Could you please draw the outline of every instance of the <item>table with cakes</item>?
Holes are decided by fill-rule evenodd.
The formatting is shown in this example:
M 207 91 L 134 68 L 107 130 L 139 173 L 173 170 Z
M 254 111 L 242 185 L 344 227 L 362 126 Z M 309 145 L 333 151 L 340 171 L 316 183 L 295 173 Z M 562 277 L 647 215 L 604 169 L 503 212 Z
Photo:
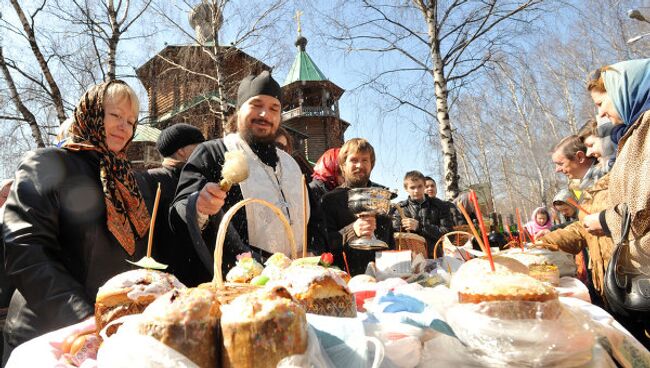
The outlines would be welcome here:
M 246 199 L 226 212 L 220 225 L 214 257 L 214 280 L 188 289 L 173 276 L 150 265 L 113 276 L 98 290 L 94 318 L 47 334 L 27 342 L 14 350 L 6 367 L 232 367 L 245 368 L 292 367 L 650 367 L 650 353 L 604 310 L 591 304 L 586 286 L 575 278 L 576 268 L 572 255 L 537 248 L 523 242 L 513 249 L 500 250 L 480 241 L 481 251 L 471 250 L 471 239 L 475 234 L 479 241 L 481 229 L 473 229 L 467 242 L 458 245 L 451 236 L 441 240 L 444 256 L 428 260 L 420 240 L 409 234 L 396 234 L 397 250 L 367 249 L 376 253 L 365 274 L 352 277 L 345 271 L 332 267 L 331 253 L 307 258 L 305 250 L 297 250 L 290 227 L 284 218 L 291 254 L 275 253 L 262 265 L 249 254 L 241 254 L 236 265 L 223 277 L 221 267 L 225 230 L 235 211 L 250 203 L 274 206 L 261 200 Z

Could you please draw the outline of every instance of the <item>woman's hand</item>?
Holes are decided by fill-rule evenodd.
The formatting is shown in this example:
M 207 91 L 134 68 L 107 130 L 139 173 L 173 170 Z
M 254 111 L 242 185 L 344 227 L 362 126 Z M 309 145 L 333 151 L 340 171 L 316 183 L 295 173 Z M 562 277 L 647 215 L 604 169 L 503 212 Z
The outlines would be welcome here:
M 535 238 L 538 239 L 544 236 L 545 235 L 549 234 L 551 231 L 548 229 L 544 229 L 535 234 Z
M 591 214 L 584 217 L 583 221 L 583 225 L 588 232 L 593 235 L 600 236 L 604 234 L 600 221 L 598 212 L 595 214 Z

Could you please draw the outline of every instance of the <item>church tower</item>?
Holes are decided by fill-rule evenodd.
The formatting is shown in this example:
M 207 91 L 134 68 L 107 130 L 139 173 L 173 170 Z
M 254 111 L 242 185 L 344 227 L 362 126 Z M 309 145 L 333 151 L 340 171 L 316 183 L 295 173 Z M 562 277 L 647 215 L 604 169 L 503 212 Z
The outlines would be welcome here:
M 303 152 L 309 161 L 314 162 L 329 148 L 340 147 L 344 142 L 344 132 L 350 124 L 340 118 L 339 105 L 339 99 L 345 91 L 329 80 L 313 61 L 306 51 L 307 40 L 301 33 L 299 17 L 301 13 L 299 11 L 296 16 L 298 20 L 298 37 L 295 43 L 298 52 L 282 87 L 282 124 L 286 127 L 290 134 L 294 134 L 295 149 Z

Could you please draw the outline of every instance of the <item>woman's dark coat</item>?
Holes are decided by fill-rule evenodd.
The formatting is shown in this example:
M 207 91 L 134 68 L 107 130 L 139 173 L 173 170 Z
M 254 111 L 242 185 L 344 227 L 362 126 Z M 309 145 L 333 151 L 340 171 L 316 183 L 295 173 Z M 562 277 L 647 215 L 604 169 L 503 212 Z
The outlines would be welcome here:
M 10 303 L 5 329 L 5 345 L 12 348 L 30 339 L 50 331 L 79 322 L 93 315 L 95 298 L 98 288 L 114 275 L 135 267 L 124 260 L 136 261 L 146 254 L 146 243 L 142 240 L 137 241 L 134 255 L 130 257 L 107 228 L 106 210 L 99 172 L 99 155 L 93 151 L 72 152 L 55 148 L 47 148 L 26 153 L 16 173 L 16 181 L 7 202 L 4 214 L 5 265 L 8 276 L 17 289 Z M 5 361 L 9 352 L 5 351 Z

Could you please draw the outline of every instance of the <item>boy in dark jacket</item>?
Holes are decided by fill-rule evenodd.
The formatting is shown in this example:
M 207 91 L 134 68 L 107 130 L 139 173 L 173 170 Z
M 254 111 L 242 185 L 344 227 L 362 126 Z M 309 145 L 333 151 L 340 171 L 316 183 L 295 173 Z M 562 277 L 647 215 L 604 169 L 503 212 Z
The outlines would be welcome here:
M 440 237 L 451 230 L 453 226 L 453 220 L 449 211 L 442 201 L 437 201 L 425 195 L 425 177 L 420 171 L 410 171 L 406 173 L 404 180 L 404 187 L 409 195 L 408 199 L 399 203 L 398 206 L 402 208 L 405 217 L 403 219 L 398 211 L 394 211 L 393 218 L 393 227 L 396 232 L 407 231 L 423 236 L 426 239 L 429 252 L 433 252 L 433 247 Z

